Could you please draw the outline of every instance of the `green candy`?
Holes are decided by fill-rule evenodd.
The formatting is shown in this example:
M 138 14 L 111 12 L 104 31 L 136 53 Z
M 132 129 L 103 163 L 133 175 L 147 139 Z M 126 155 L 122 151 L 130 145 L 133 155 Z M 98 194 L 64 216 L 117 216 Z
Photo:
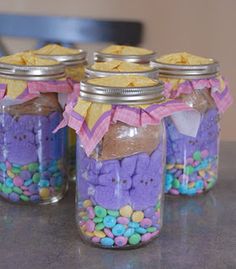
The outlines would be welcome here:
M 23 192 L 20 188 L 15 186 L 14 188 L 13 186 L 13 192 L 17 193 L 18 194 L 22 194 Z
M 38 173 L 34 173 L 33 178 L 32 176 L 32 180 L 34 183 L 38 183 L 40 180 L 40 174 Z
M 28 170 L 31 172 L 36 172 L 39 168 L 39 164 L 37 163 L 32 163 L 28 165 Z
M 94 211 L 95 211 L 95 215 L 100 218 L 104 218 L 107 214 L 107 213 L 106 209 L 100 206 L 95 206 Z
M 87 221 L 89 219 L 88 216 L 84 216 L 81 218 L 85 221 Z
M 156 231 L 156 227 L 148 227 L 147 230 L 147 232 L 151 233 Z
M 22 170 L 18 167 L 12 167 L 11 171 L 15 174 L 19 174 L 21 171 Z
M 20 199 L 26 202 L 30 200 L 30 198 L 24 195 L 20 195 Z
M 160 209 L 161 205 L 161 204 L 162 203 L 158 202 L 155 207 L 156 210 Z
M 105 225 L 103 223 L 99 223 L 95 226 L 95 230 L 99 231 L 104 229 Z
M 134 245 L 138 244 L 140 242 L 141 238 L 141 237 L 138 233 L 134 233 L 134 234 L 130 236 L 128 242 L 129 240 L 129 244 Z
M 193 159 L 197 161 L 201 161 L 201 152 L 200 151 L 196 151 L 195 153 L 194 151 L 193 158 Z
M 186 175 L 189 175 L 193 173 L 194 171 L 194 167 L 190 165 L 189 165 L 185 167 L 184 172 Z
M 180 185 L 180 182 L 176 179 L 174 179 L 174 181 L 172 183 L 173 188 L 178 189 Z
M 3 184 L 1 182 L 0 184 L 0 192 L 2 189 Z
M 107 213 L 112 216 L 114 217 L 118 217 L 119 215 L 119 211 L 111 210 L 107 210 Z
M 103 222 L 103 218 L 96 217 L 92 220 L 96 223 L 100 223 Z
M 2 192 L 6 193 L 7 194 L 11 193 L 12 192 L 12 188 L 8 187 L 7 186 L 3 184 L 2 187 Z

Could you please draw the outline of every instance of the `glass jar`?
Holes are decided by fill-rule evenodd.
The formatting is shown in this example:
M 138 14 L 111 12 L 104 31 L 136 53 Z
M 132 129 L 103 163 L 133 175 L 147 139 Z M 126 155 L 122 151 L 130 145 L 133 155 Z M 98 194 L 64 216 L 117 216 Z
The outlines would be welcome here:
M 156 52 L 146 49 L 138 47 L 127 46 L 121 45 L 112 45 L 101 50 L 94 52 L 94 61 L 97 62 L 103 62 L 115 60 L 125 61 L 127 62 L 143 64 L 150 64 L 148 63 L 156 58 Z
M 112 60 L 114 61 L 107 62 L 103 62 L 95 63 L 91 65 L 88 65 L 85 69 L 85 73 L 86 77 L 105 77 L 117 75 L 126 75 L 143 76 L 155 79 L 158 78 L 158 70 L 157 68 L 146 65 L 131 63 L 126 62 L 117 60 Z
M 50 44 L 34 52 L 38 55 L 43 58 L 47 58 L 52 59 L 64 64 L 65 68 L 66 77 L 71 79 L 72 83 L 79 82 L 84 78 L 84 69 L 87 64 L 86 58 L 87 54 L 84 50 L 80 49 L 67 48 L 56 44 Z M 73 130 L 68 127 L 68 135 L 67 133 L 68 143 L 67 141 L 68 147 L 67 151 L 68 171 L 69 177 L 72 181 L 76 179 L 76 173 L 75 169 L 76 163 L 76 136 Z
M 65 175 L 65 131 L 61 130 L 55 134 L 52 133 L 62 119 L 62 109 L 58 101 L 57 93 L 38 93 L 32 96 L 32 91 L 29 95 L 30 88 L 29 84 L 33 82 L 33 88 L 37 87 L 37 83 L 43 85 L 43 91 L 53 83 L 54 87 L 59 79 L 65 76 L 63 65 L 57 64 L 45 66 L 28 66 L 0 63 L 0 82 L 2 87 L 6 87 L 6 96 L 0 100 L 0 123 L 1 135 L 0 158 L 0 196 L 10 202 L 26 204 L 47 204 L 56 202 L 62 198 L 67 188 L 67 183 Z M 20 87 L 24 91 L 17 97 L 12 98 L 16 93 L 20 91 Z
M 192 65 L 186 64 L 171 64 L 155 61 L 151 65 L 158 67 L 160 71 L 160 79 L 167 83 L 165 87 L 169 87 L 168 82 L 177 87 L 173 90 L 173 94 L 182 99 L 195 110 L 193 111 L 187 111 L 174 114 L 166 119 L 165 122 L 167 133 L 167 154 L 166 169 L 165 192 L 174 195 L 195 195 L 200 194 L 209 190 L 215 185 L 217 179 L 217 175 L 219 155 L 219 142 L 220 136 L 219 111 L 211 95 L 212 89 L 209 82 L 212 78 L 214 80 L 219 74 L 219 63 L 210 59 L 204 59 L 209 61 L 210 63 Z
M 83 240 L 98 247 L 120 249 L 140 247 L 158 236 L 162 225 L 163 207 L 163 178 L 165 163 L 165 139 L 164 124 L 160 122 L 150 125 L 135 127 L 120 121 L 110 124 L 108 130 L 92 152 L 88 154 L 78 135 L 77 140 L 77 173 L 76 216 L 80 234 Z M 120 87 L 119 84 L 110 87 L 91 84 L 91 79 L 80 83 L 81 88 L 80 95 L 83 101 L 90 101 L 92 105 L 105 109 L 110 104 L 111 109 L 125 109 L 130 110 L 132 105 L 142 104 L 157 103 L 162 99 L 163 84 L 153 79 L 153 86 L 145 87 Z M 105 128 L 98 119 L 100 131 Z M 105 119 L 107 112 L 100 117 Z M 122 75 L 118 78 L 122 81 Z M 145 79 L 140 76 L 140 80 Z M 101 78 L 92 80 L 100 80 Z

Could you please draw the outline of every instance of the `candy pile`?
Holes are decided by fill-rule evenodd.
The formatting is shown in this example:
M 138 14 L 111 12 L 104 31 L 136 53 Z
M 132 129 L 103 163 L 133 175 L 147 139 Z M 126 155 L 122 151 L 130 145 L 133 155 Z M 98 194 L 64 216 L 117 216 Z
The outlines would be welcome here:
M 97 205 L 93 205 L 92 200 L 85 200 L 83 203 L 83 207 L 79 213 L 79 225 L 84 236 L 96 244 L 106 247 L 120 248 L 121 247 L 131 247 L 138 246 L 150 240 L 158 235 L 161 227 L 160 208 L 160 202 L 154 207 L 148 208 L 143 211 L 134 211 L 129 204 L 117 210 L 109 210 Z
M 212 188 L 217 180 L 218 154 L 219 125 L 218 124 L 218 111 L 215 109 L 209 109 L 204 115 L 201 122 L 196 138 L 195 138 L 180 134 L 170 118 L 166 119 L 167 135 L 167 157 L 166 174 L 165 191 L 174 195 L 182 194 L 189 195 L 199 194 Z
M 26 165 L 21 165 L 13 164 L 8 161 L 6 163 L 0 162 L 0 194 L 5 198 L 13 202 L 20 202 L 18 201 L 27 202 L 29 201 L 34 202 L 45 201 L 50 201 L 50 198 L 55 197 L 59 195 L 65 191 L 63 190 L 64 184 L 64 176 L 61 169 L 62 160 L 48 162 L 48 164 L 40 165 L 41 164 L 36 162 Z

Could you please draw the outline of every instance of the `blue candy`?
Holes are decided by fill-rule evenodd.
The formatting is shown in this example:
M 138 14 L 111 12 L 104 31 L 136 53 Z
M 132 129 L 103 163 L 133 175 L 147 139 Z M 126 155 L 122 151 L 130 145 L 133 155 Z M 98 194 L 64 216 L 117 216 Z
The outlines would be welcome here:
M 112 246 L 114 244 L 114 240 L 113 239 L 108 237 L 105 237 L 100 240 L 102 241 L 100 241 L 103 246 Z
M 123 235 L 123 234 L 125 231 L 125 226 L 121 224 L 116 224 L 112 229 L 112 233 L 116 236 L 118 236 Z
M 124 235 L 125 237 L 129 237 L 134 234 L 135 230 L 134 228 L 129 228 L 125 231 Z
M 105 227 L 110 228 L 114 227 L 116 223 L 116 218 L 112 216 L 108 215 L 104 218 L 103 222 L 105 226 Z
M 131 222 L 127 225 L 131 228 L 138 228 L 140 226 L 139 223 L 135 222 Z
M 139 227 L 135 229 L 135 233 L 136 232 L 140 234 L 144 234 L 148 231 L 146 229 L 142 227 Z

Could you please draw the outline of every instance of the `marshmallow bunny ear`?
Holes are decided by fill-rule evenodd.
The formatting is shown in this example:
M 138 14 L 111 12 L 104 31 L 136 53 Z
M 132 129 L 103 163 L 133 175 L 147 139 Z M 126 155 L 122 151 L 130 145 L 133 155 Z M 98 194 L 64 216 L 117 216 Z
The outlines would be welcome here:
M 0 117 L 0 129 L 4 131 L 5 130 L 9 129 L 13 123 L 13 118 L 10 114 L 4 113 L 2 113 Z
M 103 165 L 100 172 L 102 174 L 107 174 L 111 173 L 118 174 L 120 169 L 120 165 L 118 160 L 107 160 L 109 161 L 105 161 L 104 160 Z
M 34 117 L 31 115 L 24 115 L 19 117 L 18 123 L 21 128 L 25 130 L 32 131 L 35 129 L 36 117 Z
M 134 174 L 136 166 L 137 158 L 137 156 L 135 155 L 133 156 L 127 157 L 121 160 L 121 168 L 123 172 L 130 176 L 132 176 Z
M 145 153 L 141 153 L 143 154 L 139 154 L 137 158 L 136 167 L 135 174 L 143 174 L 147 171 L 148 165 L 149 167 L 150 157 Z

